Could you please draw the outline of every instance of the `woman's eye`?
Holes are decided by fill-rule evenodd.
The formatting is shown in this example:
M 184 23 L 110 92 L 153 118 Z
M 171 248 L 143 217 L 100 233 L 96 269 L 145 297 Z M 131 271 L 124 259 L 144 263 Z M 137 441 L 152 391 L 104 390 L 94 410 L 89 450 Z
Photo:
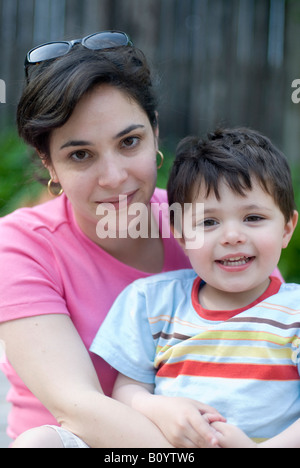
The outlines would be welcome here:
M 88 159 L 90 155 L 86 151 L 82 150 L 81 151 L 77 151 L 71 154 L 70 157 L 73 161 L 78 162 L 84 161 L 84 160 Z
M 122 141 L 122 146 L 123 146 L 127 148 L 131 148 L 136 147 L 140 140 L 138 137 L 135 137 L 131 136 L 133 137 L 128 137 Z

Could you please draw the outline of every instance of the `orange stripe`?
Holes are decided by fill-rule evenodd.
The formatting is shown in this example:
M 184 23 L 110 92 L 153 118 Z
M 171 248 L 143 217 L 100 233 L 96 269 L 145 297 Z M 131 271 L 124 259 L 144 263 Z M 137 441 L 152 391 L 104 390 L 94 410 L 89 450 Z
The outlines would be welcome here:
M 258 304 L 259 307 L 268 309 L 277 310 L 280 312 L 282 312 L 289 315 L 296 315 L 300 313 L 300 310 L 298 309 L 294 309 L 284 306 L 270 303 L 266 302 L 262 302 L 261 304 Z
M 153 317 L 149 317 L 148 320 L 150 324 L 155 324 L 161 322 L 159 321 L 163 321 L 171 324 L 176 323 L 180 324 L 181 325 L 202 330 L 202 329 L 206 330 L 206 329 L 205 325 L 197 325 L 193 323 L 182 320 L 180 318 L 176 317 L 172 317 L 169 315 L 158 315 L 160 316 Z
M 157 373 L 157 377 L 175 378 L 180 375 L 191 376 L 225 378 L 248 379 L 274 381 L 280 381 L 299 380 L 299 375 L 296 366 L 280 365 L 268 365 L 246 364 L 238 364 L 218 363 L 202 362 L 187 360 L 186 361 L 170 364 L 165 364 L 161 365 Z

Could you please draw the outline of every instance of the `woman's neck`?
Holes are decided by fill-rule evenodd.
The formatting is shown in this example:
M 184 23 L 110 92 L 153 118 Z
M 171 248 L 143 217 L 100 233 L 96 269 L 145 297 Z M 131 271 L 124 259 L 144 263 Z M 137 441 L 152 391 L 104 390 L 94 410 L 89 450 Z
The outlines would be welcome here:
M 162 238 L 151 239 L 153 238 L 139 238 L 135 239 L 127 238 L 125 239 L 114 239 L 115 242 L 104 242 L 100 245 L 102 249 L 121 262 L 125 264 L 141 271 L 153 274 L 162 272 L 164 262 L 164 248 Z
M 83 233 L 93 242 L 100 247 L 110 255 L 119 261 L 138 270 L 152 274 L 161 272 L 164 264 L 164 247 L 161 237 L 156 238 L 152 238 L 150 233 L 147 237 L 139 236 L 135 238 L 128 232 L 119 234 L 118 232 L 114 233 L 115 237 L 109 236 L 104 238 L 97 235 L 97 226 L 93 223 L 82 222 L 79 217 L 75 216 L 77 224 Z M 149 210 L 148 218 L 145 222 L 148 226 L 148 232 L 151 233 L 151 225 L 153 228 L 153 223 L 158 224 Z

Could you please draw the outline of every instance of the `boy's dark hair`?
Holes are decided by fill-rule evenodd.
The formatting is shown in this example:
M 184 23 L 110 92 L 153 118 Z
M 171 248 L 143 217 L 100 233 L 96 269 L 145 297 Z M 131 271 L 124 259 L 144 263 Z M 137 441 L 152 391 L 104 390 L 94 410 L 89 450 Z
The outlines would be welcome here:
M 66 55 L 55 60 L 49 61 L 30 67 L 29 82 L 25 88 L 19 103 L 17 113 L 17 123 L 20 136 L 30 145 L 45 155 L 45 160 L 50 159 L 49 146 L 49 138 L 52 130 L 61 126 L 68 120 L 80 99 L 96 86 L 105 83 L 110 84 L 125 92 L 129 97 L 137 102 L 146 113 L 153 128 L 157 125 L 156 111 L 157 105 L 156 98 L 153 90 L 149 67 L 143 52 L 134 47 L 120 47 L 112 49 L 96 51 L 87 49 L 81 46 L 76 46 Z
M 283 214 L 287 223 L 291 219 L 295 206 L 294 194 L 289 166 L 285 156 L 273 145 L 269 139 L 256 131 L 245 128 L 221 129 L 207 135 L 207 139 L 199 139 L 195 137 L 188 137 L 182 140 L 177 147 L 175 160 L 170 175 L 167 187 L 169 204 L 178 203 L 182 206 L 195 200 L 201 187 L 205 187 L 207 197 L 212 190 L 219 201 L 219 182 L 224 180 L 234 193 L 244 196 L 246 191 L 252 189 L 253 179 L 257 180 L 265 191 L 274 198 L 275 202 Z M 174 214 L 170 211 L 171 224 L 174 224 Z

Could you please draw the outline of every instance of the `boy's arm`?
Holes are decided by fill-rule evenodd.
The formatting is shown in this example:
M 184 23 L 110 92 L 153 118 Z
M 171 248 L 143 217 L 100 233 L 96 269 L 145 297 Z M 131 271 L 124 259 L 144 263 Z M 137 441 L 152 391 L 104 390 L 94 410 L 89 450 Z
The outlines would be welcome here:
M 218 443 L 215 432 L 210 423 L 216 421 L 226 421 L 214 408 L 209 406 L 187 398 L 167 397 L 159 395 L 153 395 L 154 385 L 141 383 L 119 374 L 114 387 L 113 394 L 113 398 L 130 406 L 134 409 L 140 412 L 158 426 L 170 443 L 175 447 L 182 448 L 217 447 Z
M 218 434 L 219 445 L 223 448 L 300 448 L 300 419 L 278 435 L 264 442 L 257 444 L 247 437 L 245 433 L 238 428 L 229 424 L 220 423 L 220 422 L 212 423 Z
M 300 419 L 299 419 L 284 431 L 278 435 L 270 439 L 269 440 L 258 445 L 258 447 L 265 448 L 300 448 Z

